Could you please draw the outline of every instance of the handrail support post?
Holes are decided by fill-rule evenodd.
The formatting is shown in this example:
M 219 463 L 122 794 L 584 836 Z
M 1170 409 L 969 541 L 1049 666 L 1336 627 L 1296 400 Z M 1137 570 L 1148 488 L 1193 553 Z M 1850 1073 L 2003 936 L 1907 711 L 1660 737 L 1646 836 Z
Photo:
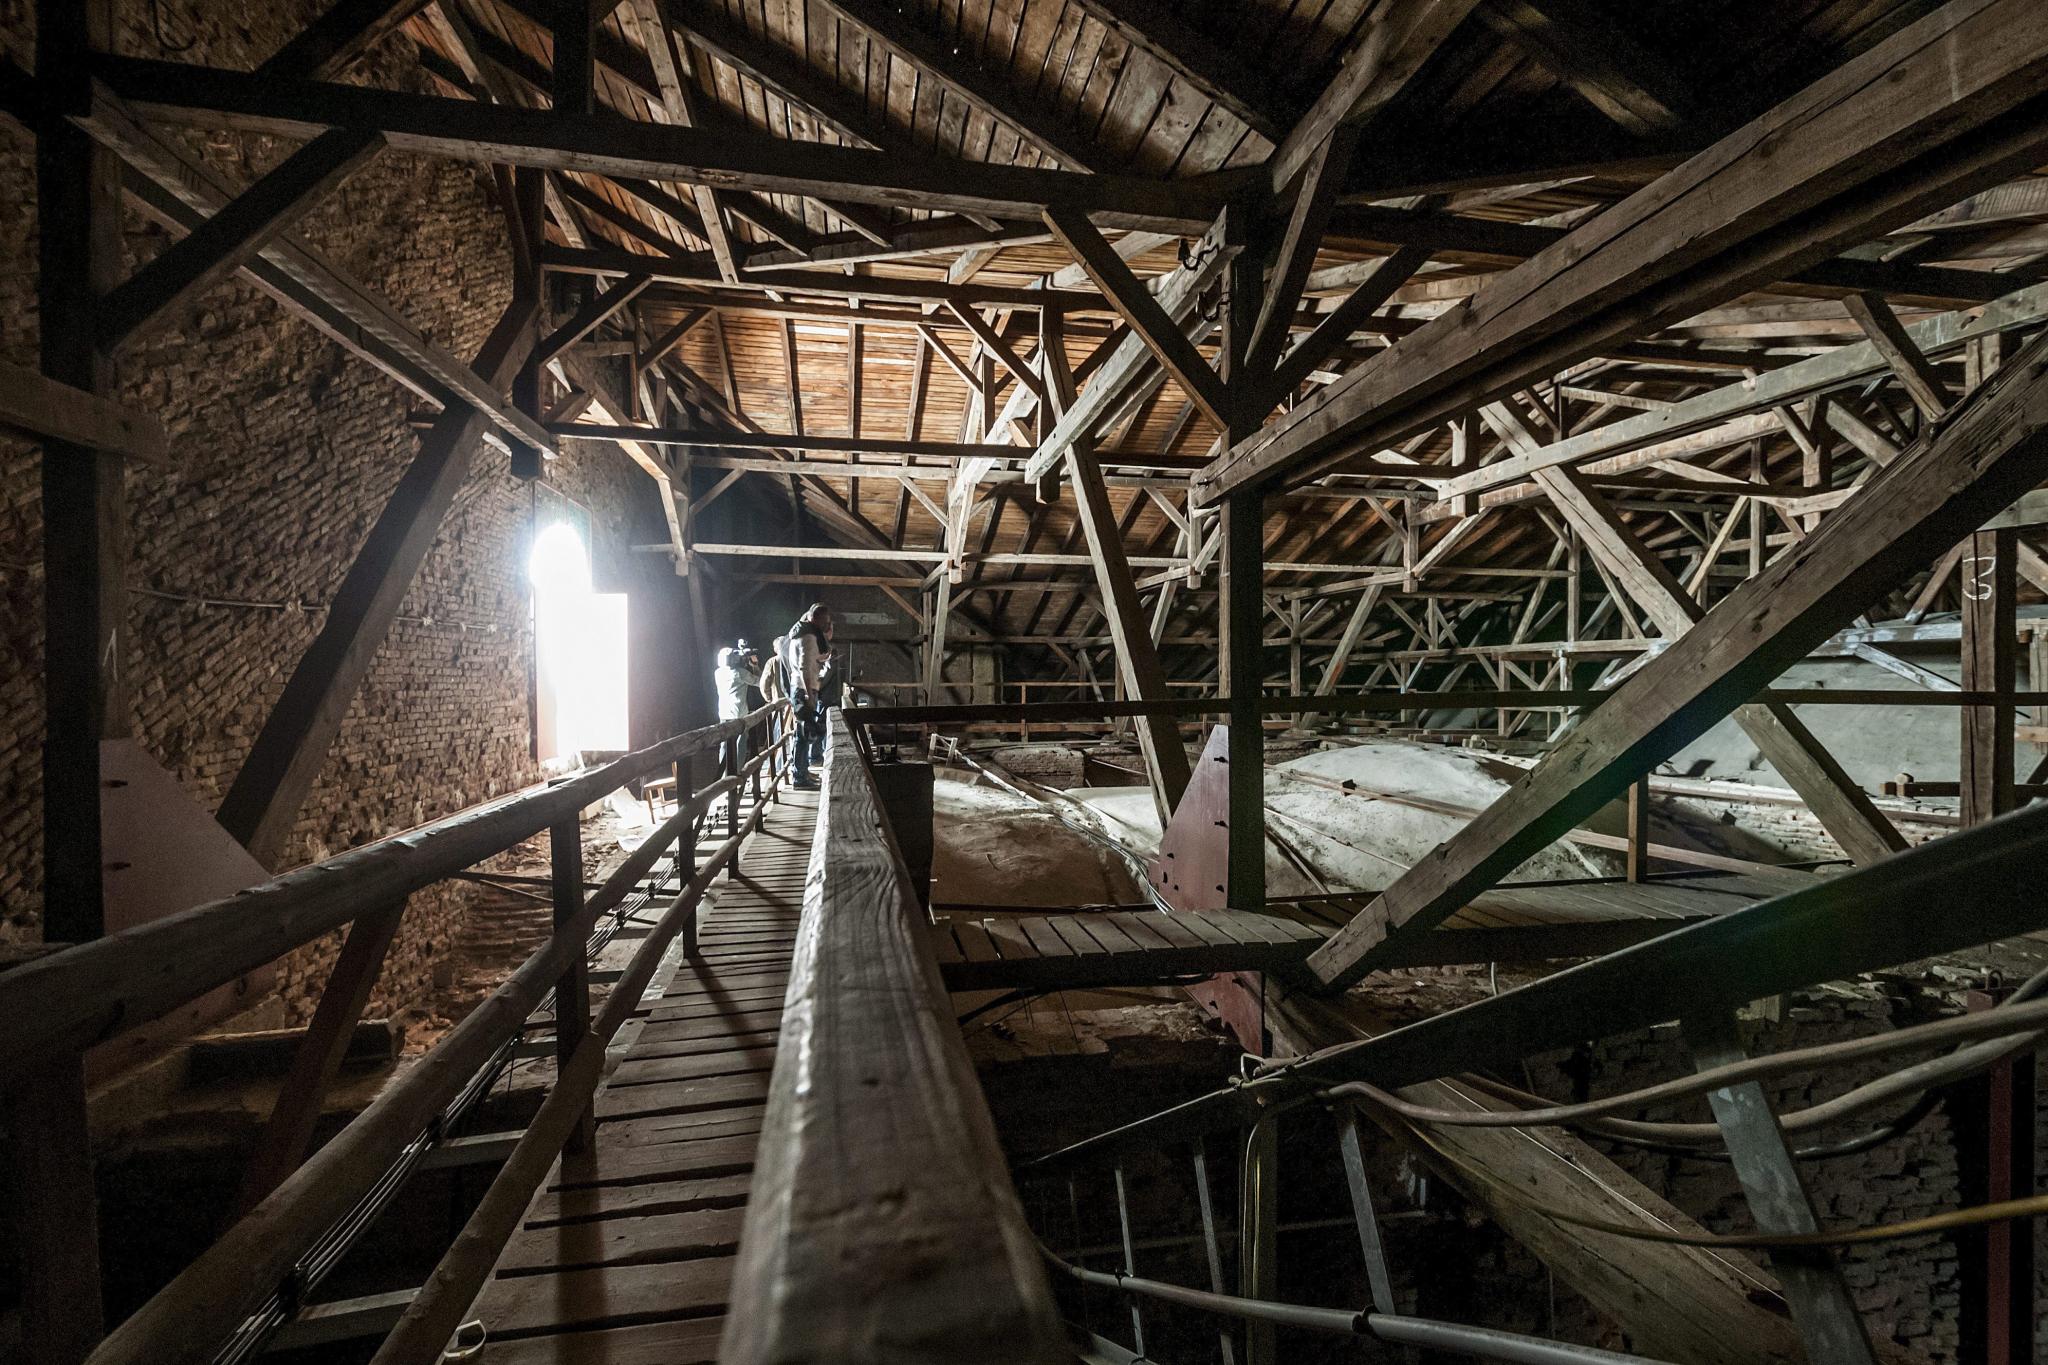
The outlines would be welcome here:
M 583 906 L 582 840 L 579 814 L 571 812 L 551 826 L 550 841 L 554 933 L 573 932 Z M 556 1072 L 559 1077 L 590 1027 L 588 956 L 579 943 L 555 989 Z M 586 1106 L 564 1148 L 569 1153 L 590 1152 L 595 1142 L 594 1112 Z

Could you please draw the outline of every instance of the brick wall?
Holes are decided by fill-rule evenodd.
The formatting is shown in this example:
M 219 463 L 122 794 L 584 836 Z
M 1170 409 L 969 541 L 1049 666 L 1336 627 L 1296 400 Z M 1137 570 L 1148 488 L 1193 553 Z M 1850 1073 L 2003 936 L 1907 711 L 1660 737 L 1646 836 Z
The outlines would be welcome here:
M 308 642 L 361 541 L 417 447 L 406 391 L 240 281 L 217 287 L 118 356 L 117 397 L 158 414 L 170 432 L 175 468 L 134 467 L 127 479 L 133 541 L 130 612 L 134 731 L 204 807 L 215 807 Z M 528 683 L 532 639 L 524 572 L 530 489 L 509 476 L 505 454 L 485 445 L 344 724 L 279 864 L 310 861 L 533 781 Z M 484 170 L 387 151 L 302 224 L 303 235 L 453 353 L 472 355 L 509 297 L 508 240 Z M 0 941 L 40 936 L 41 551 L 36 451 L 0 443 L 0 791 Z M 123 0 L 122 52 L 250 68 L 324 7 L 323 1 Z M 630 553 L 632 541 L 658 538 L 659 515 L 649 482 L 610 448 L 573 443 L 548 478 L 591 509 L 595 577 L 601 590 L 660 589 L 666 563 Z M 36 353 L 34 173 L 30 138 L 0 123 L 0 356 L 33 365 Z M 470 897 L 453 883 L 416 896 L 372 1008 L 389 1010 L 421 997 Z M 294 149 L 272 138 L 192 135 L 190 141 L 223 176 L 245 184 Z M 335 942 L 297 953 L 281 975 L 292 1012 L 305 1012 Z M 402 85 L 415 65 L 401 34 L 356 68 L 368 83 Z M 27 4 L 0 0 L 0 42 L 24 66 L 32 48 Z M 131 217 L 125 236 L 131 267 L 162 249 L 170 236 Z

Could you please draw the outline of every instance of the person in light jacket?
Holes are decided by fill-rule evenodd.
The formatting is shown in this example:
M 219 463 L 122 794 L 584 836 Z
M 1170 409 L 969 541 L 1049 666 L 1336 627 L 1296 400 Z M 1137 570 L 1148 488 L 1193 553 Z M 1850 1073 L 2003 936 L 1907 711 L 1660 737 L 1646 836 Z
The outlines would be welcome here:
M 783 658 L 787 645 L 786 637 L 779 637 L 771 641 L 757 675 L 756 685 L 764 705 L 772 705 L 786 701 L 789 695 Z M 779 707 L 771 714 L 768 724 L 768 739 L 771 744 L 780 741 L 787 720 Z M 789 770 L 789 759 L 785 756 L 777 765 L 778 770 L 786 775 Z
M 814 790 L 818 785 L 811 768 L 820 756 L 823 734 L 822 669 L 832 630 L 830 611 L 821 603 L 814 603 L 801 617 L 785 638 L 784 661 L 796 725 L 793 787 Z
M 740 638 L 735 645 L 718 650 L 714 681 L 719 721 L 742 720 L 748 713 L 748 692 L 754 680 L 758 657 L 745 640 Z M 752 752 L 749 735 L 745 730 L 721 744 L 721 772 L 726 775 L 737 775 Z M 740 797 L 736 788 L 731 799 L 735 815 Z

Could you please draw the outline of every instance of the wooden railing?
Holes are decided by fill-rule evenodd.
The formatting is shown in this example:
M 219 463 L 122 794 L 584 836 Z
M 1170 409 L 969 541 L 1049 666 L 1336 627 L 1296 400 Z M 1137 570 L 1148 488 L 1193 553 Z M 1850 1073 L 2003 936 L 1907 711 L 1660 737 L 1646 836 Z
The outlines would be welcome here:
M 1049 1287 L 926 936 L 929 914 L 921 910 L 868 765 L 859 754 L 844 714 L 832 712 L 834 761 L 826 774 L 796 953 L 720 1358 L 727 1365 L 790 1365 L 794 1362 L 988 1362 L 1041 1365 L 1070 1359 Z
M 593 1093 L 603 1074 L 608 1046 L 621 1027 L 633 1015 L 671 943 L 681 934 L 687 950 L 694 950 L 698 908 L 713 879 L 736 859 L 743 840 L 757 828 L 782 776 L 779 765 L 772 769 L 765 795 L 744 823 L 729 826 L 727 839 L 698 868 L 656 922 L 613 987 L 603 1007 L 560 1068 L 554 1086 L 459 1235 L 373 1359 L 372 1365 L 430 1365 L 441 1358 L 514 1232 L 535 1191 L 561 1153 L 589 1122 Z M 780 741 L 751 758 L 742 773 L 713 786 L 736 784 L 794 737 L 787 726 Z M 679 828 L 685 812 L 681 811 L 649 845 Z
M 0 1093 L 9 1092 L 26 1131 L 51 1136 L 19 1096 L 39 1096 L 51 1071 L 75 1071 L 84 1051 L 361 917 L 387 912 L 411 893 L 464 870 L 547 828 L 573 846 L 579 812 L 626 784 L 678 764 L 770 719 L 772 707 L 747 717 L 687 732 L 542 789 L 513 795 L 282 875 L 232 896 L 95 942 L 67 948 L 0 976 L 0 1018 L 8 1022 L 11 1046 L 0 1052 Z M 579 874 L 566 876 L 557 857 L 555 929 L 546 943 L 335 1137 L 258 1200 L 210 1248 L 99 1345 L 92 1362 L 203 1362 L 286 1279 L 309 1248 L 343 1217 L 525 1023 L 550 990 L 559 987 L 557 1033 L 564 1076 L 579 1076 L 587 1051 L 604 1030 L 575 1015 L 574 1002 L 587 1000 L 585 947 L 599 916 L 622 902 L 649 868 L 680 837 L 690 837 L 712 803 L 747 780 L 741 773 L 702 786 L 586 901 Z M 29 1264 L 29 1305 L 80 1287 L 48 1282 L 48 1268 Z M 707 876 L 700 872 L 664 920 L 671 933 L 682 927 Z M 281 1093 L 280 1111 L 306 1097 Z

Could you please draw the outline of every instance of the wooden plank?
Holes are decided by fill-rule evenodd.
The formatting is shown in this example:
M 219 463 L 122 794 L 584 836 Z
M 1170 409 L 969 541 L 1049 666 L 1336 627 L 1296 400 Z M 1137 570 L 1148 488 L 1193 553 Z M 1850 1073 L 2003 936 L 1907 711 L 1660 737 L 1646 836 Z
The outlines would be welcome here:
M 1072 957 L 1076 955 L 1076 950 L 1057 930 L 1047 918 L 1042 916 L 1028 916 L 1020 919 L 1017 923 L 1018 929 L 1029 941 L 1041 957 L 1054 958 Z
M 521 1230 L 508 1242 L 496 1266 L 500 1278 L 510 1271 L 571 1271 L 626 1264 L 664 1264 L 710 1257 L 730 1257 L 737 1249 L 743 1213 L 738 1207 L 676 1213 L 632 1216 Z
M 929 939 L 934 953 L 942 967 L 948 964 L 968 960 L 956 936 L 956 926 L 950 923 L 940 923 L 933 926 Z
M 1208 36 L 1173 5 L 1157 0 L 1079 0 L 1079 8 L 1126 42 L 1145 51 L 1223 109 L 1276 145 L 1288 130 L 1296 113 L 1269 83 L 1259 79 L 1228 46 Z
M 1181 915 L 1148 913 L 1136 916 L 1147 922 L 1149 928 L 1175 949 L 1200 948 L 1206 946 L 1209 941 L 1183 920 Z
M 1032 145 L 1066 167 L 1084 171 L 1109 170 L 1114 162 L 1103 154 L 1100 141 L 1069 122 L 1056 110 L 1039 106 L 1001 82 L 992 69 L 964 59 L 961 53 L 911 16 L 877 0 L 822 0 L 823 7 L 843 22 L 856 26 L 918 72 L 920 78 L 942 83 L 949 92 L 973 108 L 1015 130 Z
M 600 1126 L 599 1141 L 606 1146 L 662 1146 L 760 1133 L 762 1126 L 764 1109 L 757 1104 L 695 1114 L 663 1115 L 610 1121 Z
M 684 1207 L 708 1207 L 713 1202 L 744 1196 L 746 1186 L 719 1184 L 725 1177 L 744 1176 L 753 1165 L 757 1145 L 746 1137 L 734 1136 L 651 1147 L 626 1148 L 601 1145 L 596 1151 L 558 1167 L 529 1211 L 527 1223 L 596 1216 L 597 1211 L 577 1200 L 576 1195 L 602 1189 L 658 1190 L 663 1201 L 685 1200 Z M 560 1196 L 552 1207 L 542 1202 L 548 1193 Z
M 1000 960 L 1003 955 L 982 923 L 955 921 L 953 928 L 961 953 L 961 960 L 973 962 L 984 962 Z
M 1396 929 L 1430 927 L 1615 796 L 1638 774 L 1684 745 L 1851 619 L 1876 594 L 1927 562 L 2032 486 L 2040 453 L 2048 447 L 2048 386 L 2040 379 L 2048 348 L 2037 341 L 2016 362 L 1959 403 L 1946 423 L 1918 441 L 1799 547 L 1741 585 L 1598 707 L 1510 792 L 1450 839 L 1429 862 L 1403 875 L 1310 961 L 1325 986 L 1345 984 L 1369 967 L 1371 952 Z
M 758 1072 L 670 1081 L 662 1086 L 608 1086 L 597 1100 L 598 1116 L 608 1121 L 645 1116 L 698 1113 L 761 1103 L 766 1099 L 767 1083 L 765 1073 Z
M 1588 220 L 1555 246 L 1494 278 L 1461 306 L 1417 330 L 1204 471 L 1195 482 L 1197 502 L 1208 506 L 1247 483 L 1296 483 L 1357 449 L 1379 449 L 1619 340 L 1765 281 L 1787 265 L 1909 221 L 1922 212 L 2005 178 L 2037 159 L 2043 130 L 2024 121 L 1998 136 L 1979 133 L 2016 108 L 2048 64 L 2048 14 L 2026 0 L 1962 0 L 1920 20 L 1861 54 L 1630 198 Z M 1802 154 L 1785 155 L 1782 131 L 1796 126 Z M 1923 174 L 1892 178 L 1908 160 Z M 1941 154 L 1967 136 L 1971 151 Z
M 488 1341 L 482 1360 L 485 1365 L 710 1365 L 717 1360 L 717 1344 L 725 1324 L 722 1314 L 600 1330 L 559 1333 Z
M 155 417 L 71 385 L 58 383 L 34 371 L 0 362 L 0 429 L 34 440 L 49 441 L 84 450 L 98 451 L 167 466 L 173 461 L 166 433 Z
M 1044 957 L 1038 946 L 1024 930 L 1021 920 L 1007 917 L 993 917 L 983 922 L 994 944 L 998 947 L 1004 960 L 1026 960 Z
M 1162 920 L 1167 917 L 1145 912 L 1112 912 L 1095 918 L 1116 928 L 1139 951 L 1170 951 L 1178 946 L 1149 922 L 1155 920 Z
M 659 1085 L 678 1080 L 769 1070 L 773 1064 L 775 1050 L 771 1047 L 739 1049 L 701 1056 L 660 1058 L 629 1055 L 614 1071 L 608 1083 L 612 1089 L 630 1088 L 641 1085 Z
M 721 1358 L 733 1365 L 779 1360 L 1061 1362 L 1069 1357 L 1044 1275 L 938 973 L 922 939 L 925 920 L 883 821 L 872 780 L 840 711 L 829 713 L 836 759 L 826 773 L 792 990 L 791 1028 L 802 1032 L 778 1059 Z
M 622 1147 L 610 1155 L 615 1158 L 663 1156 L 665 1165 L 673 1165 L 677 1157 L 730 1145 L 743 1147 L 745 1153 L 726 1173 L 685 1179 L 658 1179 L 631 1183 L 613 1182 L 539 1194 L 527 1211 L 522 1225 L 529 1228 L 618 1217 L 648 1216 L 744 1206 L 751 1178 L 751 1155 L 758 1142 L 757 1135 L 745 1134 L 649 1147 Z
M 657 1265 L 633 1265 L 553 1274 L 523 1275 L 494 1280 L 477 1302 L 476 1313 L 491 1340 L 568 1329 L 634 1325 L 724 1312 L 733 1280 L 735 1259 L 724 1256 Z

